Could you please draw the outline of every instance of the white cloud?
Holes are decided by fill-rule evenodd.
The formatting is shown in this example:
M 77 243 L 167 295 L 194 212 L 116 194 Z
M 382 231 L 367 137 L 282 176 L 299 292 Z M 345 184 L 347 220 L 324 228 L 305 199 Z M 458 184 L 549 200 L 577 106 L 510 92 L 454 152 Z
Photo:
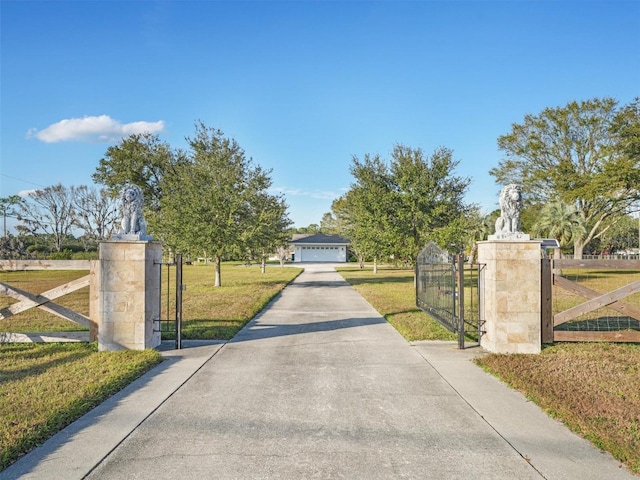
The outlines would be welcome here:
M 27 132 L 27 138 L 35 138 L 46 143 L 53 143 L 65 141 L 102 142 L 116 141 L 123 137 L 146 132 L 154 133 L 162 131 L 164 127 L 164 121 L 150 122 L 141 121 L 123 124 L 106 115 L 88 116 L 78 118 L 64 119 L 41 130 L 31 129 Z
M 23 190 L 19 191 L 17 195 L 22 198 L 26 198 L 30 196 L 29 195 L 36 192 L 38 190 L 34 189 L 29 189 L 31 190 Z
M 332 191 L 310 190 L 305 190 L 296 188 L 284 187 L 277 187 L 271 190 L 277 193 L 283 194 L 286 196 L 296 196 L 307 197 L 315 199 L 330 200 L 336 199 L 343 194 Z

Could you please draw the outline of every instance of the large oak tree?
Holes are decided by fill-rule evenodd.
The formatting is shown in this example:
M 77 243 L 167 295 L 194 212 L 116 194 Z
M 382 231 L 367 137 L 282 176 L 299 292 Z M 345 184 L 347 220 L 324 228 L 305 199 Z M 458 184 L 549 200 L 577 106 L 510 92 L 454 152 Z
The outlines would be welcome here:
M 545 204 L 553 201 L 572 205 L 585 226 L 585 234 L 573 237 L 574 257 L 581 258 L 584 247 L 592 240 L 600 238 L 620 217 L 633 210 L 640 197 L 640 159 L 638 155 L 638 135 L 640 124 L 638 101 L 619 110 L 617 102 L 611 98 L 596 99 L 570 103 L 563 107 L 544 109 L 539 115 L 526 115 L 522 123 L 512 125 L 511 132 L 498 138 L 498 146 L 507 156 L 490 172 L 500 184 L 519 183 L 531 201 L 538 204 Z

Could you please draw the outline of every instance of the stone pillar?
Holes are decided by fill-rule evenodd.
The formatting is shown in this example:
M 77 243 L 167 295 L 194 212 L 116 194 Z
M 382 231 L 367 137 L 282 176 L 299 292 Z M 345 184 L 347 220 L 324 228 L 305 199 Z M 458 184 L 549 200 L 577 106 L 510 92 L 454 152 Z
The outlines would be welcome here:
M 90 328 L 89 341 L 94 342 L 98 341 L 98 320 L 101 316 L 100 307 L 101 290 L 100 281 L 100 260 L 90 260 L 90 310 L 89 314 L 90 320 Z
M 162 243 L 147 241 L 107 241 L 100 244 L 100 263 L 98 285 L 97 317 L 99 350 L 117 350 L 128 349 L 141 350 L 158 346 L 161 341 L 158 324 L 160 304 L 160 264 L 162 260 Z
M 483 287 L 485 292 L 480 294 L 483 300 L 482 317 L 486 322 L 484 328 L 486 332 L 481 339 L 481 346 L 488 351 L 498 353 L 526 353 L 533 354 L 541 352 L 541 242 L 528 240 L 528 234 L 526 240 L 490 240 L 478 243 L 478 262 L 484 265 Z

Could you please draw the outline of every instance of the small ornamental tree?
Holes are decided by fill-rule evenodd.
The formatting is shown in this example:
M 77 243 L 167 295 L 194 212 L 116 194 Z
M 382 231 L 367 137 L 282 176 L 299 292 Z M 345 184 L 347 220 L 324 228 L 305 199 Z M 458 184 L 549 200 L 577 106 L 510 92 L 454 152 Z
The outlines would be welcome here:
M 207 127 L 201 122 L 196 125 L 195 137 L 187 138 L 190 148 L 187 154 L 188 161 L 174 165 L 172 174 L 164 176 L 161 182 L 160 215 L 159 229 L 169 245 L 179 250 L 193 252 L 206 252 L 213 257 L 215 266 L 215 287 L 222 286 L 220 266 L 223 258 L 240 257 L 250 248 L 268 249 L 275 248 L 276 233 L 289 225 L 284 212 L 285 207 L 281 199 L 269 195 L 267 191 L 271 185 L 269 173 L 246 158 L 245 153 L 235 140 L 224 137 L 223 131 Z M 274 232 L 265 234 L 271 228 Z
M 430 157 L 421 150 L 396 144 L 392 153 L 390 161 L 386 163 L 379 155 L 371 156 L 366 154 L 362 161 L 356 157 L 352 158 L 351 172 L 355 180 L 350 189 L 338 202 L 334 202 L 334 215 L 345 224 L 352 243 L 352 248 L 361 259 L 378 259 L 391 256 L 397 261 L 412 265 L 419 252 L 430 239 L 447 248 L 454 241 L 459 249 L 467 223 L 465 217 L 472 208 L 463 201 L 470 179 L 455 175 L 458 162 L 454 160 L 452 151 L 445 148 L 436 149 Z

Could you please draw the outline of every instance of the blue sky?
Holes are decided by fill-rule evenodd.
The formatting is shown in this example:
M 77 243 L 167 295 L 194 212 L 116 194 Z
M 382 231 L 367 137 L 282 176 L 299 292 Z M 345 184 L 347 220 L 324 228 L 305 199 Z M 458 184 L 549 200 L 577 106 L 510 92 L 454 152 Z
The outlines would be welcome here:
M 272 170 L 273 188 L 285 195 L 291 218 L 297 227 L 316 223 L 353 181 L 348 170 L 352 157 L 378 153 L 387 158 L 397 142 L 430 153 L 440 146 L 452 149 L 459 164 L 457 174 L 473 178 L 466 200 L 480 204 L 487 213 L 496 207 L 499 188 L 487 172 L 503 158 L 496 141 L 527 115 L 578 100 L 609 96 L 625 104 L 640 94 L 640 1 L 593 0 L 451 1 L 267 1 L 31 1 L 1 0 L 0 5 L 1 54 L 0 113 L 0 197 L 51 185 L 92 185 L 91 176 L 108 147 L 134 131 L 152 130 L 177 149 L 186 147 L 185 136 L 192 136 L 198 119 L 236 139 L 255 163 Z

